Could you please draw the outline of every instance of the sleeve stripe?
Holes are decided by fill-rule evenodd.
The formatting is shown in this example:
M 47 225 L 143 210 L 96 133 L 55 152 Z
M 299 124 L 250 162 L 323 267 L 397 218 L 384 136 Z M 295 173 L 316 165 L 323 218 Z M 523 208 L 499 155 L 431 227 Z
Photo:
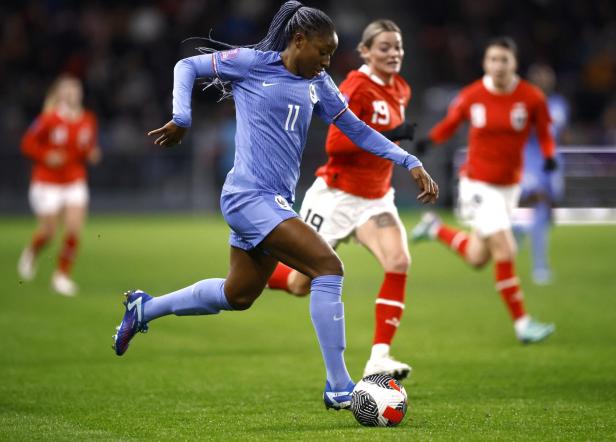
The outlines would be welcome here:
M 332 118 L 332 121 L 336 121 L 348 108 L 348 103 L 343 109 Z

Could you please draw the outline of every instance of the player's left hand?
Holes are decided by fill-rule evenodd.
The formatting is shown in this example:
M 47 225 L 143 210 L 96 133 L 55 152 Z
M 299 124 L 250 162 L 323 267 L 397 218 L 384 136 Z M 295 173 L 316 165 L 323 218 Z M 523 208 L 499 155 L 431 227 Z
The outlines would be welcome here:
M 187 130 L 188 129 L 176 125 L 173 121 L 170 121 L 162 127 L 148 132 L 147 136 L 158 136 L 154 142 L 154 144 L 160 145 L 162 147 L 169 147 L 177 144 L 181 144 L 181 142 Z
M 553 157 L 549 157 L 544 160 L 543 169 L 544 171 L 549 172 L 555 171 L 558 167 L 558 165 L 556 161 Z
M 416 198 L 424 204 L 429 203 L 435 203 L 439 195 L 439 189 L 437 184 L 425 170 L 423 167 L 419 166 L 410 170 L 411 176 L 421 191 L 421 192 Z

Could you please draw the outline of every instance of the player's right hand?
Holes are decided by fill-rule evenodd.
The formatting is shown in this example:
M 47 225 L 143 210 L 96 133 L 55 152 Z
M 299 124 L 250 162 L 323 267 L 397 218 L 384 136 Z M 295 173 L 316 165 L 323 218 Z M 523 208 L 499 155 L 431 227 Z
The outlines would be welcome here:
M 155 139 L 154 144 L 160 145 L 162 147 L 169 147 L 177 144 L 181 144 L 181 142 L 187 130 L 188 129 L 176 125 L 173 121 L 170 121 L 162 127 L 148 132 L 147 136 L 159 136 Z
M 439 189 L 437 184 L 425 170 L 423 167 L 420 166 L 410 169 L 411 176 L 421 191 L 421 192 L 416 198 L 424 204 L 429 203 L 435 203 L 439 195 Z

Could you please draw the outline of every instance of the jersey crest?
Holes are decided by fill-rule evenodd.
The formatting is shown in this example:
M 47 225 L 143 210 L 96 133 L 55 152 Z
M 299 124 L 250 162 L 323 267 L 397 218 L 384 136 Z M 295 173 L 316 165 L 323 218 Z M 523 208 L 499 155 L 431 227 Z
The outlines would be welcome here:
M 309 87 L 310 101 L 311 99 L 312 104 L 316 104 L 319 100 L 316 92 L 316 88 L 314 84 L 312 82 Z
M 66 144 L 68 137 L 68 129 L 65 125 L 59 125 L 52 130 L 50 135 L 51 143 L 58 146 Z
M 473 127 L 480 128 L 485 127 L 486 123 L 486 108 L 484 104 L 480 103 L 475 103 L 470 106 L 471 123 Z
M 525 104 L 522 102 L 516 102 L 513 107 L 510 114 L 511 125 L 516 131 L 520 131 L 524 129 L 526 125 L 528 118 L 528 113 Z

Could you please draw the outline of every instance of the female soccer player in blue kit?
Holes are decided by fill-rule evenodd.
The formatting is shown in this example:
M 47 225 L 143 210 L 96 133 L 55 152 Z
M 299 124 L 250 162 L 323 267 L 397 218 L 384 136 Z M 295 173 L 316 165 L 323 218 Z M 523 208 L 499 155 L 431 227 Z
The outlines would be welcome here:
M 179 61 L 174 68 L 173 119 L 164 126 L 148 133 L 157 137 L 155 143 L 164 147 L 180 143 L 191 122 L 191 91 L 196 78 L 203 77 L 219 82 L 230 82 L 236 106 L 237 133 L 234 168 L 228 174 L 221 195 L 222 214 L 232 230 L 230 237 L 230 270 L 226 279 L 210 278 L 163 296 L 152 297 L 140 290 L 127 291 L 125 313 L 114 340 L 115 354 L 123 355 L 135 333 L 147 331 L 149 321 L 165 315 L 192 315 L 215 314 L 223 310 L 246 310 L 260 295 L 279 260 L 311 278 L 310 313 L 325 363 L 327 380 L 323 399 L 327 408 L 348 408 L 354 385 L 346 369 L 343 354 L 345 347 L 344 314 L 341 299 L 343 275 L 342 263 L 331 247 L 291 209 L 301 157 L 313 111 L 328 123 L 334 123 L 357 145 L 407 168 L 421 191 L 417 198 L 424 203 L 435 201 L 438 196 L 438 187 L 421 165 L 420 161 L 360 121 L 347 107 L 346 101 L 324 69 L 329 67 L 331 57 L 337 46 L 337 37 L 331 19 L 320 10 L 303 6 L 299 1 L 288 1 L 282 5 L 271 24 L 265 39 L 250 48 L 240 48 L 187 58 Z

